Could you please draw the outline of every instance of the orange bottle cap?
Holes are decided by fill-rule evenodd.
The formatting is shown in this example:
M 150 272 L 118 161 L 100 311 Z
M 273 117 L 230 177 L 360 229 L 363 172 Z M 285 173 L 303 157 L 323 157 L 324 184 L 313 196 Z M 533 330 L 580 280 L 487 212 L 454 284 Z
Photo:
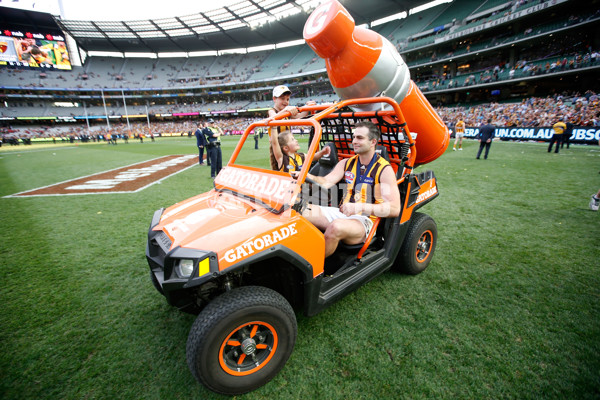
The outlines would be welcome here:
M 329 58 L 334 56 L 340 52 L 351 39 L 355 24 L 354 20 L 345 8 L 336 0 L 333 0 L 322 4 L 313 11 L 309 17 L 304 27 L 303 36 L 309 46 L 322 58 Z

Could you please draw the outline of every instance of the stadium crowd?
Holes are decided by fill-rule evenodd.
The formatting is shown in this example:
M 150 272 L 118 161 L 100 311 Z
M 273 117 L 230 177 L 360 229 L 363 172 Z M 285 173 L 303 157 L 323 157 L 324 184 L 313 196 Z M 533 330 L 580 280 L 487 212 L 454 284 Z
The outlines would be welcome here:
M 436 110 L 448 126 L 452 128 L 459 118 L 464 120 L 467 126 L 480 126 L 490 118 L 496 126 L 510 127 L 515 126 L 523 127 L 552 126 L 560 116 L 579 126 L 600 126 L 600 95 L 589 90 L 584 93 L 564 93 L 549 97 L 530 97 L 516 103 L 487 103 L 479 105 L 444 107 L 437 107 Z M 205 122 L 205 118 L 191 119 L 174 121 L 154 121 L 149 124 L 147 122 L 111 123 L 110 128 L 104 123 L 98 123 L 90 126 L 69 124 L 10 126 L 0 128 L 3 142 L 7 144 L 16 144 L 14 139 L 51 138 L 64 138 L 61 140 L 102 141 L 108 133 L 117 138 L 130 138 L 157 136 L 191 136 L 199 123 Z M 262 118 L 238 117 L 234 118 L 215 118 L 216 124 L 222 128 L 226 135 L 241 134 L 250 124 Z
M 64 124 L 60 125 L 44 125 L 10 126 L 0 127 L 0 133 L 4 144 L 20 144 L 13 139 L 21 139 L 25 143 L 29 143 L 30 139 L 37 138 L 54 138 L 55 140 L 93 142 L 106 140 L 108 134 L 117 139 L 133 138 L 159 136 L 191 136 L 197 127 L 198 123 L 204 123 L 206 119 L 196 120 L 189 119 L 178 121 L 156 121 L 149 124 L 145 122 L 111 123 L 110 128 L 105 124 L 90 125 L 89 130 L 87 125 Z M 216 124 L 221 127 L 226 135 L 242 134 L 247 126 L 261 118 L 234 118 L 228 119 L 216 119 Z
M 417 78 L 416 82 L 422 91 L 427 91 L 451 88 L 464 87 L 512 79 L 520 77 L 536 76 L 595 66 L 600 64 L 600 51 L 589 49 L 589 51 L 560 56 L 553 56 L 549 55 L 539 56 L 532 54 L 515 62 L 513 66 L 506 60 L 498 60 L 488 59 L 481 64 L 473 63 L 468 72 L 454 75 L 450 73 L 446 73 L 439 76 L 434 75 L 429 77 Z
M 533 97 L 527 98 L 518 103 L 489 103 L 478 105 L 447 107 L 437 107 L 437 111 L 447 125 L 453 127 L 458 118 L 462 118 L 467 126 L 480 126 L 490 118 L 496 126 L 510 127 L 514 126 L 524 127 L 551 126 L 561 117 L 569 120 L 572 124 L 580 126 L 600 126 L 600 99 L 598 94 L 588 90 L 582 95 L 578 93 L 570 94 L 560 94 L 546 98 Z

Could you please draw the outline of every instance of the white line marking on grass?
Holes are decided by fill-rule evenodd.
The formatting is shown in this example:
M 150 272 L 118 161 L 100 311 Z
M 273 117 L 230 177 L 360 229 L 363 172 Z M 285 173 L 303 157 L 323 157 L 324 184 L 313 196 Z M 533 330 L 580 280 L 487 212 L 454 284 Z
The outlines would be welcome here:
M 145 186 L 133 191 L 122 191 L 100 192 L 88 192 L 57 194 L 48 194 L 30 195 L 21 197 L 19 194 L 35 190 L 42 189 L 76 180 L 88 178 L 101 173 L 105 173 L 137 165 L 137 164 L 154 161 L 164 157 L 169 157 L 168 156 L 160 156 L 149 160 L 137 162 L 129 165 L 95 173 L 81 177 L 70 179 L 57 183 L 48 185 L 33 189 L 30 189 L 13 194 L 4 196 L 1 198 L 16 198 L 35 197 L 58 196 L 88 195 L 91 194 L 109 194 L 136 193 L 155 184 L 161 184 L 162 181 L 170 177 L 187 170 L 197 165 L 195 164 L 185 168 L 152 182 Z
M 46 151 L 53 151 L 65 149 L 74 149 L 78 147 L 70 146 L 70 147 L 50 148 L 33 150 L 19 151 L 20 152 L 14 151 L 16 152 L 9 151 L 5 152 L 1 152 L 2 155 L 23 154 Z

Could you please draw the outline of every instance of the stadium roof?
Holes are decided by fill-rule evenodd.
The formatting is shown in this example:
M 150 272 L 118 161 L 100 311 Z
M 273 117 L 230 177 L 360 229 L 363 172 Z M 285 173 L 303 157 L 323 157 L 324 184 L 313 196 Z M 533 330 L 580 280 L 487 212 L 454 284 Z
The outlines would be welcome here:
M 124 21 L 63 20 L 59 17 L 54 17 L 61 28 L 74 38 L 80 47 L 87 51 L 156 53 L 171 52 L 195 52 L 236 49 L 268 45 L 301 39 L 304 25 L 312 9 L 323 1 L 313 0 L 240 0 L 238 3 L 204 12 L 188 15 L 159 19 Z M 368 23 L 381 18 L 402 12 L 427 3 L 432 0 L 340 0 L 355 19 L 357 25 Z

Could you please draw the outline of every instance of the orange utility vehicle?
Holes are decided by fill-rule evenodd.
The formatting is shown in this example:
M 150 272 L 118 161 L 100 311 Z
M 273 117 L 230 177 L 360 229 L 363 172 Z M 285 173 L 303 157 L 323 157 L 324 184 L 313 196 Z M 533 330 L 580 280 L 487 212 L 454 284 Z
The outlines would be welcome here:
M 296 310 L 312 316 L 354 290 L 390 269 L 414 275 L 425 270 L 432 258 L 437 238 L 437 227 L 431 217 L 415 211 L 439 195 L 433 171 L 413 172 L 418 163 L 417 147 L 398 105 L 391 97 L 344 100 L 329 106 L 312 106 L 299 109 L 314 112 L 308 119 L 276 119 L 254 123 L 245 130 L 227 165 L 214 180 L 214 189 L 156 212 L 150 226 L 146 251 L 152 282 L 168 303 L 184 311 L 198 314 L 187 340 L 187 361 L 192 374 L 209 389 L 223 394 L 242 394 L 264 385 L 281 370 L 292 352 L 297 335 Z M 353 126 L 362 119 L 374 122 L 383 133 L 377 150 L 394 168 L 401 197 L 401 211 L 398 217 L 377 220 L 365 244 L 347 246 L 342 243 L 331 257 L 324 258 L 325 241 L 323 233 L 300 214 L 308 203 L 338 205 L 343 187 L 325 190 L 306 180 L 307 172 L 319 176 L 327 174 L 338 161 L 353 156 L 351 144 Z M 278 126 L 309 131 L 311 139 L 304 164 L 296 179 L 287 173 L 242 165 L 240 153 L 254 128 Z M 380 111 L 355 112 L 348 106 L 383 105 Z M 313 164 L 313 155 L 323 146 L 330 146 L 331 153 Z M 441 155 L 449 143 L 446 137 L 435 151 Z

